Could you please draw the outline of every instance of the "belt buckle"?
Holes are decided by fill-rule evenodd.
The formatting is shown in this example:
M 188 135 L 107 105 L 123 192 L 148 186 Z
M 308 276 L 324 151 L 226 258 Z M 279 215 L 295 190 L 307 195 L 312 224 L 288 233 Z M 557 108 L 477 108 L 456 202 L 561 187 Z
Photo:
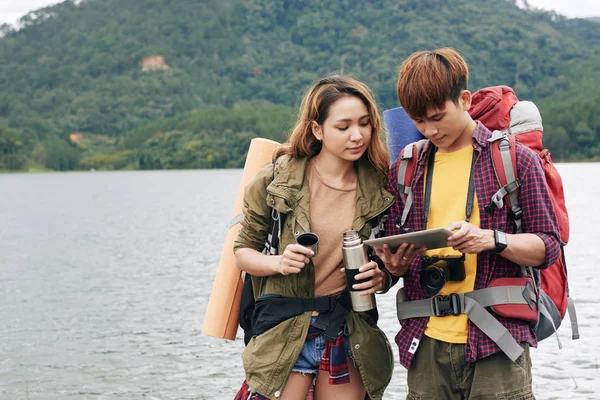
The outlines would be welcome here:
M 434 315 L 438 317 L 441 317 L 449 315 L 457 316 L 457 315 L 461 314 L 461 304 L 459 294 L 454 293 L 447 295 L 438 295 L 433 297 L 432 299 Z

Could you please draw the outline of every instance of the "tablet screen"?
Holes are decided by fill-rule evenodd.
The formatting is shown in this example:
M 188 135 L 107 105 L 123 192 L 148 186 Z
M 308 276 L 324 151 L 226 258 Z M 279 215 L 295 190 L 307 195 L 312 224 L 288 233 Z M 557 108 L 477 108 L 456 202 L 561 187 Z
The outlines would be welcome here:
M 437 228 L 426 230 L 379 238 L 366 240 L 365 239 L 364 243 L 377 248 L 383 248 L 384 243 L 389 245 L 391 252 L 395 252 L 402 243 L 414 244 L 417 248 L 424 247 L 429 250 L 447 247 L 447 239 L 453 232 L 445 228 Z

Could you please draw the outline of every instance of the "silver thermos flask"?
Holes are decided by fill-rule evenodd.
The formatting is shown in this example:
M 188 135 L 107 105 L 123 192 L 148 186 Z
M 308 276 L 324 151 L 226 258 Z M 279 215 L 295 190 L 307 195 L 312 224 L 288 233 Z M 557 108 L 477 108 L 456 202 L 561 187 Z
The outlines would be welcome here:
M 367 248 L 363 243 L 357 231 L 353 230 L 343 233 L 343 245 L 342 249 L 348 292 L 349 290 L 352 305 L 354 311 L 361 312 L 368 311 L 376 307 L 376 303 L 374 294 L 361 296 L 359 291 L 352 289 L 352 285 L 362 281 L 356 281 L 355 277 L 359 272 L 359 268 L 369 262 L 367 255 Z

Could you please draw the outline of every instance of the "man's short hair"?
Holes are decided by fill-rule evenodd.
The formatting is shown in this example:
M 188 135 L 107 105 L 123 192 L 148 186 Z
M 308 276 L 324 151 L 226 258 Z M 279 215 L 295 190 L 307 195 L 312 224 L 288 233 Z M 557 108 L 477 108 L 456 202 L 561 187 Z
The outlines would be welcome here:
M 422 51 L 414 53 L 406 60 L 402 64 L 399 71 L 397 88 L 399 101 L 402 106 L 411 117 L 415 119 L 425 117 L 428 110 L 433 109 L 442 109 L 447 100 L 452 100 L 456 105 L 462 91 L 467 89 L 468 83 L 468 67 L 463 57 L 455 50 L 451 48 L 441 48 L 430 51 Z

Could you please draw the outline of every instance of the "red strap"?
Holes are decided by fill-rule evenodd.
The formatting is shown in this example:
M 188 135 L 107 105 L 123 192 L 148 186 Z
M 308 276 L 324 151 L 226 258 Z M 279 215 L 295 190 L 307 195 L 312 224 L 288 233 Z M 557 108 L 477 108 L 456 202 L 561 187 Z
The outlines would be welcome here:
M 415 144 L 412 147 L 412 157 L 408 160 L 406 169 L 406 173 L 404 177 L 404 187 L 412 187 L 413 182 L 416 172 L 416 168 L 418 160 L 418 148 Z M 406 194 L 402 194 L 403 196 Z
M 492 143 L 491 152 L 493 167 L 500 187 L 504 187 L 508 184 L 500 148 L 500 144 L 501 140 L 497 140 Z M 515 135 L 508 135 L 509 143 L 509 151 L 515 177 L 518 178 L 517 162 L 516 155 L 516 145 L 517 141 Z M 508 209 L 512 210 L 512 205 L 510 201 L 510 196 L 506 195 L 505 200 L 508 205 Z

